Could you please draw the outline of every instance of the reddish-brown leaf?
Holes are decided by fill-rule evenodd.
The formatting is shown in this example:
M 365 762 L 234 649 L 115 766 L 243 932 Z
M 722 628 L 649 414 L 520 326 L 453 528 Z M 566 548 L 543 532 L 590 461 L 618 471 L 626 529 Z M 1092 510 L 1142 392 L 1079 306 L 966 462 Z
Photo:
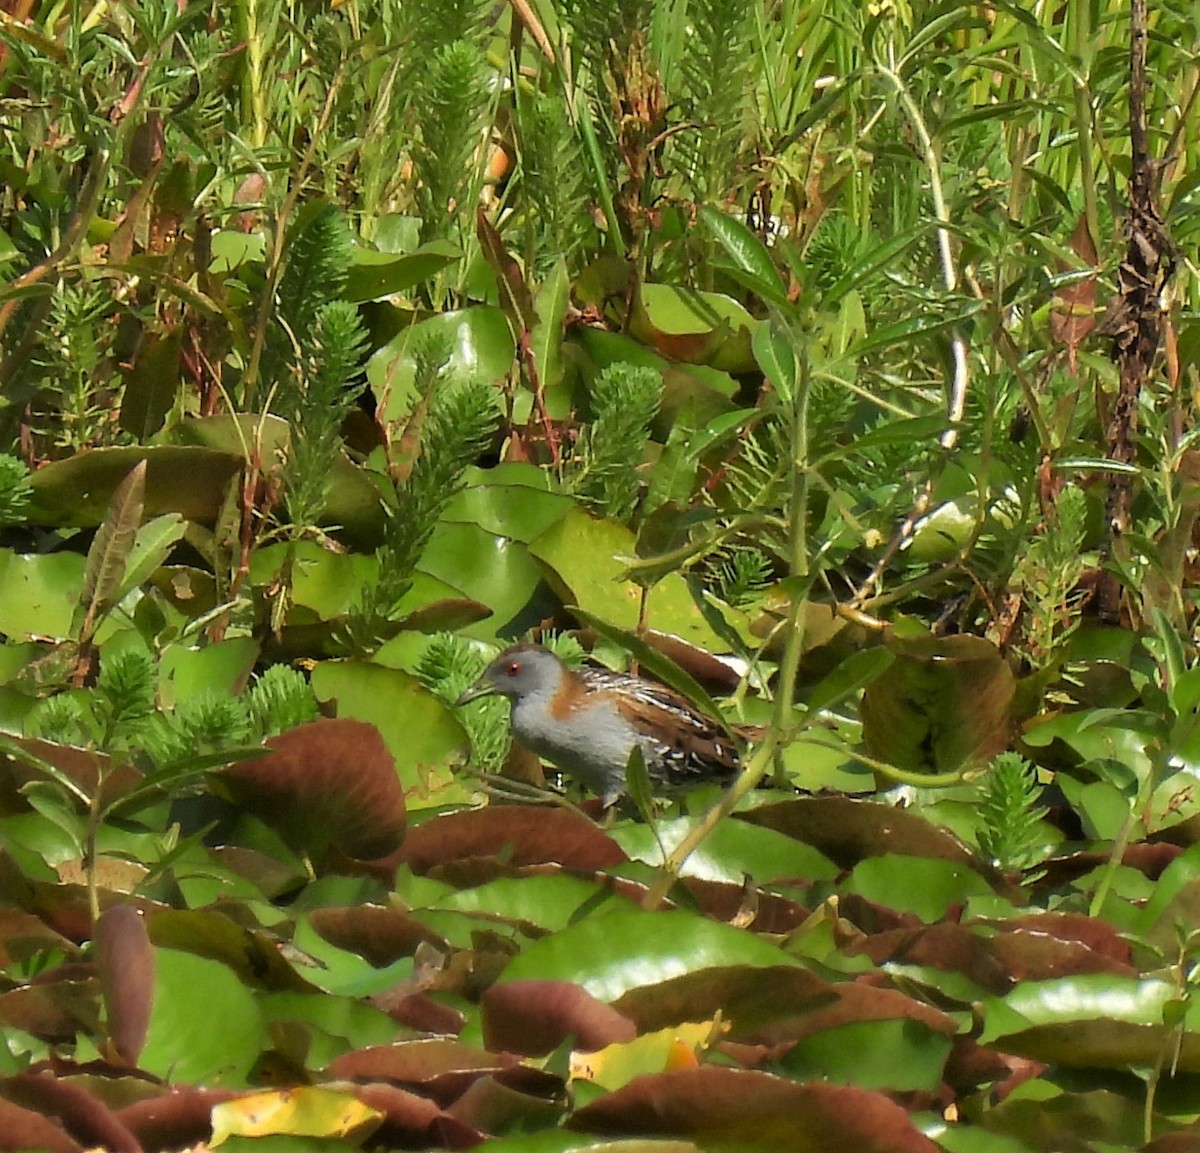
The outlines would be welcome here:
M 507 861 L 517 866 L 556 861 L 566 867 L 587 870 L 608 868 L 625 862 L 627 857 L 614 840 L 585 818 L 567 810 L 502 805 L 439 816 L 412 829 L 404 845 L 401 858 L 420 874 L 439 864 L 471 858 L 504 856 Z
M 560 981 L 519 980 L 492 985 L 484 995 L 482 1005 L 484 1043 L 490 1050 L 512 1052 L 527 1056 L 544 1056 L 556 1048 L 568 1037 L 574 1037 L 574 1047 L 583 1050 L 596 1050 L 613 1043 L 632 1040 L 638 1032 L 632 1020 L 572 982 Z
M 89 1147 L 100 1146 L 112 1153 L 142 1153 L 142 1147 L 128 1127 L 97 1097 L 83 1088 L 48 1074 L 26 1073 L 0 1080 L 0 1095 L 14 1103 L 55 1117 L 71 1135 Z
M 493 1071 L 516 1061 L 515 1057 L 494 1054 L 453 1040 L 433 1039 L 431 1040 L 403 1041 L 388 1045 L 369 1046 L 340 1055 L 328 1066 L 328 1072 L 335 1077 L 361 1081 L 385 1081 L 421 1084 L 444 1074 L 466 1072 L 476 1075 Z
M 742 1038 L 755 1034 L 771 1023 L 813 1011 L 837 1000 L 836 987 L 805 969 L 788 966 L 765 967 L 739 965 L 704 969 L 656 984 L 631 989 L 614 1003 L 614 1007 L 635 1022 L 639 1032 L 652 1032 L 689 1020 L 708 1020 L 719 1010 L 732 1027 L 731 1038 Z
M 222 770 L 221 777 L 234 800 L 278 830 L 289 843 L 322 861 L 334 848 L 354 860 L 371 861 L 392 854 L 403 841 L 405 830 L 405 803 L 393 758 L 375 727 L 350 718 L 317 720 L 268 740 L 273 752 L 262 758 L 239 762 Z
M 578 1110 L 567 1123 L 569 1128 L 607 1134 L 678 1135 L 797 1153 L 935 1153 L 939 1148 L 915 1128 L 905 1110 L 881 1094 L 847 1086 L 797 1083 L 760 1072 L 706 1066 L 692 1070 L 644 1076 Z
M 35 914 L 14 909 L 0 909 L 0 966 L 7 966 L 15 960 L 23 961 L 45 950 L 58 949 L 70 955 L 77 952 L 73 944 L 48 926 Z
M 48 1153 L 81 1153 L 85 1147 L 68 1134 L 58 1125 L 42 1114 L 0 1098 L 0 1149 L 6 1153 L 34 1149 L 44 1150 Z
M 213 1107 L 240 1095 L 228 1090 L 205 1089 L 180 1086 L 172 1088 L 157 1096 L 142 1099 L 119 1109 L 117 1116 L 137 1137 L 144 1147 L 151 1149 L 167 1148 L 180 1149 L 206 1141 L 211 1137 L 211 1114 Z
M 948 860 L 978 867 L 976 856 L 953 834 L 911 811 L 868 801 L 860 801 L 845 797 L 805 797 L 769 805 L 736 816 L 741 819 L 768 827 L 815 847 L 841 867 L 849 869 L 865 858 L 889 853 Z
M 99 983 L 94 976 L 79 981 L 56 971 L 52 979 L 13 989 L 0 995 L 0 1025 L 17 1028 L 51 1042 L 71 1041 L 81 1029 L 89 1032 L 99 1026 Z
M 1076 372 L 1078 347 L 1096 327 L 1096 275 L 1090 275 L 1059 287 L 1055 291 L 1055 301 L 1051 309 L 1050 322 L 1051 335 L 1055 342 L 1067 346 L 1070 369 Z M 1098 262 L 1096 247 L 1089 230 L 1086 215 L 1081 215 L 1069 242 L 1071 249 L 1079 258 L 1082 265 L 1095 268 Z M 1061 260 L 1056 260 L 1058 272 L 1065 273 L 1072 270 L 1072 266 Z
M 429 943 L 443 950 L 449 949 L 446 942 L 414 916 L 401 910 L 375 905 L 364 905 L 348 908 L 327 908 L 315 910 L 309 915 L 309 923 L 324 939 L 337 947 L 359 955 L 376 967 L 383 967 L 403 957 L 412 955 L 420 944 Z
M 96 931 L 98 969 L 106 1010 L 108 1032 L 114 1055 L 128 1066 L 135 1067 L 147 1037 L 154 997 L 154 955 L 141 912 L 131 905 L 119 904 L 109 908 L 100 916 Z
M 702 911 L 713 919 L 736 923 L 752 932 L 771 934 L 786 934 L 801 924 L 809 916 L 809 910 L 799 903 L 763 890 L 753 889 L 748 893 L 742 886 L 696 878 L 684 878 L 681 882 L 694 898 Z

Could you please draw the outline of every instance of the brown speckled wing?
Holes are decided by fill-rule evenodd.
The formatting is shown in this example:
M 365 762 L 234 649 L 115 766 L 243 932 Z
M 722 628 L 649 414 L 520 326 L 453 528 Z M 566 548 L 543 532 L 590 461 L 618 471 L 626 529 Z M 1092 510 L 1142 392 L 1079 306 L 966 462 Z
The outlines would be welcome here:
M 693 784 L 708 779 L 726 779 L 736 774 L 741 766 L 737 748 L 720 725 L 700 712 L 681 694 L 659 683 L 601 670 L 582 669 L 577 672 L 590 690 L 609 695 L 618 711 L 640 732 L 650 738 L 654 755 L 646 759 L 650 776 L 671 785 Z

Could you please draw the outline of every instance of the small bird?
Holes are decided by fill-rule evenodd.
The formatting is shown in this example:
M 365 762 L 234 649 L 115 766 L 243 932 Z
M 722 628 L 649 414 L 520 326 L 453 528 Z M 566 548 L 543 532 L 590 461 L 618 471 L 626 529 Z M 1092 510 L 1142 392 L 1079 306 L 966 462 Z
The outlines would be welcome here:
M 501 652 L 472 686 L 457 699 L 457 706 L 487 695 L 503 695 L 511 701 L 511 728 L 516 741 L 545 758 L 599 795 L 608 809 L 626 792 L 625 772 L 633 747 L 640 747 L 651 782 L 661 787 L 676 789 L 713 780 L 731 779 L 739 770 L 739 752 L 722 727 L 696 710 L 686 698 L 664 685 L 638 677 L 590 668 L 571 669 L 545 647 L 520 643 Z

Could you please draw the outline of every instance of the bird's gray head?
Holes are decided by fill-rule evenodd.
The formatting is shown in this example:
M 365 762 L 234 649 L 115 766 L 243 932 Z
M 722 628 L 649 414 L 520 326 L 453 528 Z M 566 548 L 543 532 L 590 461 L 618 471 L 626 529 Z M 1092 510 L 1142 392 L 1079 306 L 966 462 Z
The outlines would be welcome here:
M 493 660 L 478 680 L 458 698 L 457 705 L 488 695 L 502 695 L 514 701 L 541 693 L 553 693 L 558 687 L 563 674 L 563 667 L 558 657 L 546 649 L 535 645 L 523 644 L 508 648 Z

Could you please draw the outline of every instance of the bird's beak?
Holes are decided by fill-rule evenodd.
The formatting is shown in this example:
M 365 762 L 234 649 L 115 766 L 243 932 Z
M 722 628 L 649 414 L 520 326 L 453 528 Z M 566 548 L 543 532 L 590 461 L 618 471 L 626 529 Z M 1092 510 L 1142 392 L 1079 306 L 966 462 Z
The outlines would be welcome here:
M 481 678 L 465 690 L 454 703 L 456 708 L 476 699 L 496 694 L 498 690 L 495 684 L 485 678 Z

